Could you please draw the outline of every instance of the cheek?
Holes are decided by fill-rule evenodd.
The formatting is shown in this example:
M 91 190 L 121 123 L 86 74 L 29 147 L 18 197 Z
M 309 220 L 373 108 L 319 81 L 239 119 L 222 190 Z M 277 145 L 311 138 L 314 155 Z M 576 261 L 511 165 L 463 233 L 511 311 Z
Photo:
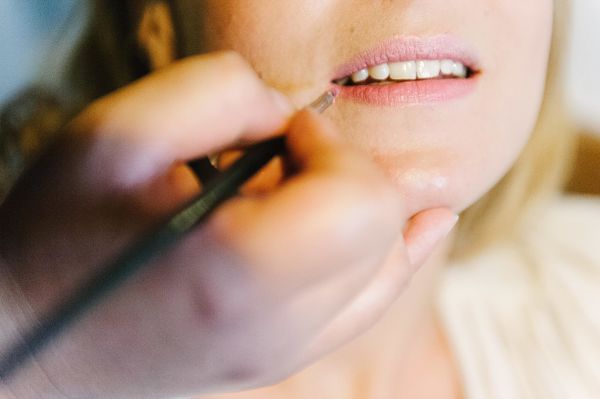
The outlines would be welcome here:
M 543 95 L 551 32 L 552 10 L 550 1 L 518 2 L 505 0 L 501 2 L 490 2 L 468 17 L 476 22 L 464 33 L 481 53 L 484 65 L 476 92 L 466 99 L 436 106 L 399 109 L 375 110 L 351 104 L 341 104 L 328 113 L 357 146 L 368 150 L 396 183 L 407 199 L 409 208 L 413 213 L 428 207 L 447 206 L 457 212 L 464 210 L 490 190 L 512 166 L 526 144 L 535 125 Z
M 514 162 L 527 142 L 535 126 L 544 91 L 552 26 L 552 0 L 538 0 L 523 2 L 504 0 L 496 2 L 496 13 L 500 12 L 503 18 L 494 17 L 488 22 L 492 28 L 489 32 L 494 32 L 489 44 L 494 51 L 494 55 L 489 58 L 491 62 L 487 65 L 481 80 L 480 100 L 472 111 L 470 127 L 466 127 L 470 132 L 464 145 L 466 151 L 465 155 L 485 167 L 474 173 L 474 179 L 480 178 L 484 190 L 488 189 L 500 179 Z
M 267 83 L 288 94 L 300 92 L 316 84 L 306 70 L 320 70 L 319 59 L 310 59 L 316 47 L 324 36 L 323 29 L 325 16 L 329 15 L 331 6 L 335 2 L 319 0 L 280 1 L 264 0 L 204 0 L 200 15 L 202 52 L 206 52 L 224 49 L 232 49 L 244 56 L 263 80 Z
M 446 206 L 459 212 L 472 204 L 493 186 L 512 165 L 527 141 L 535 124 L 543 92 L 552 18 L 552 0 L 456 0 L 446 12 L 428 16 L 429 23 L 465 37 L 481 54 L 484 66 L 477 91 L 467 99 L 445 105 L 407 109 L 375 109 L 354 104 L 340 103 L 327 112 L 351 142 L 371 153 L 412 202 L 407 205 L 416 212 L 427 207 Z M 201 30 L 202 51 L 234 49 L 248 59 L 265 81 L 288 93 L 300 92 L 304 87 L 317 86 L 313 78 L 331 62 L 339 43 L 331 38 L 347 37 L 343 22 L 350 17 L 334 7 L 338 1 L 311 0 L 285 1 L 259 0 L 202 0 L 198 8 Z M 464 10 L 458 16 L 452 12 L 457 8 Z

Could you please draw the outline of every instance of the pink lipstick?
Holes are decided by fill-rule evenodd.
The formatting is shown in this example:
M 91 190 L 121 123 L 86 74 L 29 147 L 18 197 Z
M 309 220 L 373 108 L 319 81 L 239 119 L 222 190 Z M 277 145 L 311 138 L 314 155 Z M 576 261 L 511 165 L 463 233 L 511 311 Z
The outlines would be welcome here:
M 477 56 L 464 42 L 450 35 L 442 35 L 427 38 L 411 37 L 392 38 L 371 49 L 358 55 L 338 68 L 334 74 L 333 85 L 339 92 L 339 99 L 381 106 L 394 106 L 438 103 L 466 96 L 475 89 L 481 69 Z

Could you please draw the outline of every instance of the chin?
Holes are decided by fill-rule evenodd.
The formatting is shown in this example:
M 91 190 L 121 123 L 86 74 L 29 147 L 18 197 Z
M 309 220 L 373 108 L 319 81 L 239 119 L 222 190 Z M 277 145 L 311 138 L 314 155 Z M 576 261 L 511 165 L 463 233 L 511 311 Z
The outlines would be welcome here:
M 427 151 L 381 155 L 373 154 L 373 158 L 402 194 L 405 199 L 405 208 L 410 216 L 427 209 L 442 207 L 448 208 L 454 212 L 459 214 L 479 200 L 499 181 L 506 171 L 506 167 L 498 168 L 494 172 L 492 167 L 480 168 L 471 165 L 482 165 L 478 161 L 465 158 L 448 150 Z

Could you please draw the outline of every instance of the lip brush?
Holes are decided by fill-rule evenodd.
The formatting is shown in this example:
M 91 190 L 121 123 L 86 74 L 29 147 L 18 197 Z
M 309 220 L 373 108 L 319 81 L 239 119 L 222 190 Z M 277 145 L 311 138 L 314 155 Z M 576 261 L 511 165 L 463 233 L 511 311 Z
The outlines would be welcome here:
M 200 194 L 180 211 L 160 226 L 123 252 L 80 288 L 28 333 L 23 336 L 22 340 L 10 348 L 0 359 L 0 380 L 5 382 L 31 357 L 42 350 L 53 339 L 65 330 L 122 283 L 176 243 L 189 232 L 200 224 L 221 204 L 235 195 L 241 186 L 277 155 L 285 151 L 285 141 L 283 137 L 276 137 L 249 147 L 244 155 L 228 169 L 209 181 Z M 335 93 L 328 91 L 307 107 L 321 113 L 334 103 Z

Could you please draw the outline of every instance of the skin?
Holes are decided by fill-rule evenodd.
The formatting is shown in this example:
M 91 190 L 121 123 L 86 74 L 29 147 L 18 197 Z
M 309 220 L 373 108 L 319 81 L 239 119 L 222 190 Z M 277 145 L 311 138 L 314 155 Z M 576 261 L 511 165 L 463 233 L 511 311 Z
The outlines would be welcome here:
M 474 49 L 481 63 L 480 85 L 472 96 L 445 104 L 399 108 L 367 106 L 341 100 L 327 114 L 348 140 L 371 154 L 396 182 L 413 213 L 429 207 L 446 206 L 458 213 L 468 207 L 494 185 L 513 163 L 532 131 L 542 96 L 552 25 L 552 0 L 537 0 L 521 4 L 511 0 L 404 1 L 369 2 L 357 1 L 315 1 L 297 0 L 282 2 L 231 0 L 200 0 L 187 3 L 197 4 L 197 16 L 203 29 L 200 35 L 201 50 L 233 49 L 246 58 L 264 81 L 286 94 L 298 106 L 305 104 L 325 90 L 336 67 L 357 54 L 393 36 L 431 36 L 448 33 L 458 36 Z
M 6 397 L 158 398 L 254 388 L 278 382 L 332 351 L 368 329 L 388 310 L 388 317 L 361 340 L 315 364 L 318 378 L 303 379 L 251 394 L 298 394 L 335 370 L 343 370 L 343 380 L 385 378 L 368 387 L 416 398 L 460 395 L 453 368 L 431 304 L 437 279 L 452 240 L 441 242 L 456 221 L 454 216 L 491 188 L 514 161 L 531 132 L 541 98 L 551 27 L 552 2 L 539 0 L 520 4 L 511 1 L 411 2 L 358 2 L 315 1 L 257 2 L 216 0 L 193 2 L 202 31 L 198 33 L 207 55 L 182 61 L 91 105 L 67 127 L 62 139 L 23 178 L 0 209 L 0 290 L 5 296 L 0 305 L 0 342 L 4 348 L 95 270 L 149 226 L 177 208 L 200 188 L 181 162 L 288 131 L 290 161 L 296 174 L 257 181 L 261 195 L 252 190 L 225 205 L 209 222 L 96 309 L 51 348 L 37 356 L 27 370 L 0 391 Z M 450 103 L 394 109 L 340 102 L 322 118 L 305 112 L 294 115 L 287 101 L 267 90 L 267 85 L 281 90 L 295 106 L 304 105 L 328 87 L 331 69 L 355 54 L 395 34 L 424 35 L 451 32 L 464 38 L 478 51 L 482 68 L 481 81 L 474 95 Z M 428 257 L 429 261 L 407 291 L 407 283 Z M 439 383 L 419 386 L 420 379 Z M 227 48 L 237 53 L 214 53 Z M 364 372 L 360 365 L 374 365 Z
M 393 36 L 425 36 L 450 33 L 464 40 L 478 54 L 480 72 L 477 90 L 467 97 L 441 104 L 397 107 L 378 107 L 341 99 L 326 115 L 339 129 L 347 141 L 369 154 L 398 187 L 410 214 L 433 207 L 447 207 L 458 213 L 472 204 L 497 183 L 514 162 L 532 132 L 542 98 L 552 27 L 552 0 L 517 2 L 511 0 L 401 1 L 374 2 L 325 0 L 321 1 L 293 0 L 283 2 L 232 0 L 198 0 L 186 2 L 190 8 L 197 5 L 195 17 L 199 19 L 201 50 L 233 49 L 244 56 L 264 81 L 282 91 L 298 106 L 304 105 L 327 87 L 337 66 L 359 53 Z M 377 368 L 361 375 L 360 364 L 383 364 L 380 354 L 393 346 L 397 348 L 393 377 L 378 383 L 395 398 L 402 391 L 404 397 L 460 397 L 460 380 L 435 314 L 434 303 L 436 280 L 442 273 L 446 257 L 443 248 L 451 246 L 451 237 L 438 251 L 410 289 L 396 302 L 386 319 L 367 335 L 309 370 L 276 387 L 226 398 L 283 397 L 323 397 L 328 375 L 337 376 L 342 363 L 358 365 L 342 375 L 350 382 L 362 376 L 369 381 L 386 372 Z M 395 330 L 393 341 L 385 337 L 386 328 Z M 344 397 L 348 395 L 335 390 L 330 397 Z M 430 378 L 419 379 L 425 372 Z
M 409 279 L 457 220 L 448 209 L 436 208 L 408 216 L 396 189 L 370 158 L 345 142 L 333 125 L 312 112 L 295 113 L 286 98 L 266 86 L 238 53 L 220 52 L 183 60 L 92 104 L 66 127 L 59 141 L 22 177 L 0 208 L 0 346 L 4 353 L 28 330 L 146 230 L 177 210 L 199 191 L 198 182 L 183 162 L 286 132 L 287 162 L 293 172 L 260 194 L 239 195 L 219 208 L 205 223 L 153 261 L 17 370 L 16 374 L 0 385 L 0 398 L 160 398 L 249 389 L 279 381 L 341 345 L 371 326 L 405 288 Z

